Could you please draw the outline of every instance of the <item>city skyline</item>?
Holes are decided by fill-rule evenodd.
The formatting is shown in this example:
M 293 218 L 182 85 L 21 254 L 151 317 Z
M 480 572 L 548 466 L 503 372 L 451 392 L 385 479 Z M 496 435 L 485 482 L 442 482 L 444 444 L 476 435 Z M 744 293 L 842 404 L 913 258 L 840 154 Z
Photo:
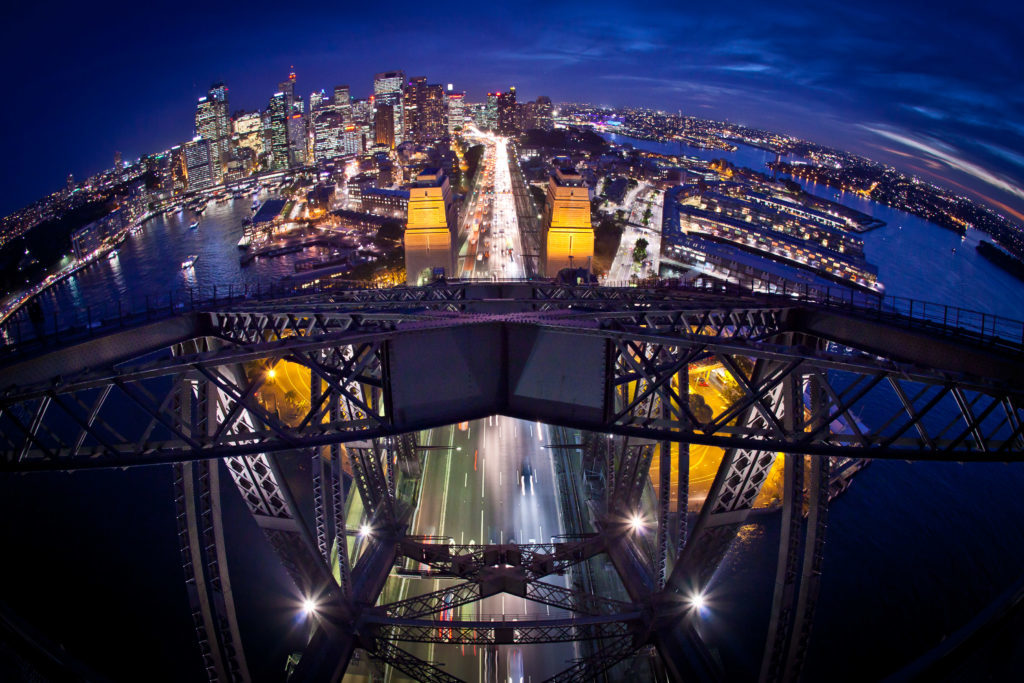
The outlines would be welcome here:
M 887 23 L 873 7 L 805 9 L 782 14 L 749 6 L 730 13 L 705 9 L 691 16 L 627 9 L 558 7 L 545 10 L 565 31 L 532 27 L 523 21 L 541 8 L 489 8 L 457 30 L 442 16 L 426 16 L 416 7 L 397 7 L 395 23 L 368 10 L 318 11 L 326 20 L 301 31 L 288 30 L 300 17 L 284 19 L 270 27 L 253 19 L 254 11 L 240 16 L 213 7 L 205 16 L 234 30 L 202 39 L 176 27 L 177 17 L 161 17 L 161 32 L 193 49 L 170 51 L 159 49 L 170 39 L 139 30 L 147 12 L 125 13 L 117 23 L 96 25 L 96 18 L 69 7 L 46 35 L 53 41 L 28 80 L 28 95 L 47 101 L 39 89 L 60 88 L 62 107 L 44 106 L 29 126 L 47 134 L 8 140 L 13 163 L 5 170 L 5 193 L 0 213 L 7 214 L 61 187 L 68 171 L 81 178 L 109 167 L 116 150 L 129 160 L 189 140 L 195 102 L 214 82 L 225 81 L 231 89 L 231 111 L 264 108 L 277 83 L 294 67 L 302 94 L 346 82 L 356 98 L 371 93 L 373 73 L 394 68 L 467 91 L 467 101 L 483 101 L 486 92 L 516 85 L 522 102 L 546 94 L 557 102 L 582 101 L 619 106 L 638 105 L 770 129 L 859 153 L 970 194 L 1019 221 L 1024 211 L 1021 102 L 1013 87 L 1020 51 L 1012 42 L 1013 10 L 981 5 L 967 12 L 948 5 L 921 16 L 908 7 L 890 7 Z M 42 18 L 19 8 L 6 50 L 15 50 Z M 126 95 L 112 111 L 107 90 L 93 87 L 95 73 L 121 74 Z M 948 29 L 960 31 L 959 50 L 949 50 Z M 145 60 L 117 61 L 122 50 L 145 55 Z M 71 26 L 89 26 L 91 40 L 85 44 Z M 443 51 L 423 49 L 447 40 L 457 49 Z M 242 49 L 240 42 L 274 46 L 256 51 Z M 912 46 L 896 40 L 913 34 Z

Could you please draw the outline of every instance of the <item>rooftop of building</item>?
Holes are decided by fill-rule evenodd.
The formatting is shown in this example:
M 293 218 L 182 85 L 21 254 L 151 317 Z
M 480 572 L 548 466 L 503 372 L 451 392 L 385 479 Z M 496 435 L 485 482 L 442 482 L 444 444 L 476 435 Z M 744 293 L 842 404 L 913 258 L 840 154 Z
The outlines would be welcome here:
M 555 170 L 553 177 L 557 184 L 564 186 L 582 186 L 583 182 L 582 176 L 572 167 L 562 167 Z
M 413 187 L 435 187 L 441 185 L 445 179 L 445 174 L 442 168 L 436 167 L 430 167 L 422 170 L 415 178 L 412 184 Z

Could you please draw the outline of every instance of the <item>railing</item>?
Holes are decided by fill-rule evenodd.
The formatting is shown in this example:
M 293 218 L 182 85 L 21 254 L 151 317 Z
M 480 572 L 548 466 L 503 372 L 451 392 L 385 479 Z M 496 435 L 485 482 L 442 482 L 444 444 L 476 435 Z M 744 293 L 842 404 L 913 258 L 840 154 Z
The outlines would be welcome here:
M 0 359 L 42 347 L 75 343 L 111 330 L 248 301 L 377 288 L 364 282 L 331 281 L 304 286 L 296 284 L 264 283 L 173 290 L 161 296 L 145 295 L 112 301 L 107 304 L 69 310 L 44 312 L 30 302 L 0 326 Z M 842 287 L 823 287 L 818 285 L 788 284 L 768 288 L 715 281 L 709 279 L 687 282 L 671 279 L 649 279 L 623 283 L 585 284 L 575 285 L 581 292 L 591 288 L 614 289 L 652 289 L 663 293 L 678 292 L 710 293 L 737 298 L 755 298 L 758 306 L 770 301 L 781 307 L 799 303 L 825 307 L 908 327 L 923 328 L 948 336 L 1017 352 L 1024 352 L 1024 322 L 963 308 L 903 297 L 879 296 Z M 533 281 L 538 284 L 555 284 L 550 280 L 503 279 L 468 281 L 497 284 Z M 451 286 L 465 281 L 450 281 Z

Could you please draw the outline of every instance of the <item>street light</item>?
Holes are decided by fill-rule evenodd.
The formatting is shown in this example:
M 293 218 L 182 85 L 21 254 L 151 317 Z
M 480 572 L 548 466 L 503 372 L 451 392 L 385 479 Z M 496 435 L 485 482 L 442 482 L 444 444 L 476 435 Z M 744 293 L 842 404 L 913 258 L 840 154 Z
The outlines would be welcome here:
M 364 524 L 360 527 L 359 534 L 363 538 L 370 536 L 372 533 L 372 528 L 369 524 Z
M 629 522 L 631 529 L 635 532 L 640 533 L 644 527 L 644 523 L 642 518 L 639 514 L 635 514 L 630 518 Z
M 303 614 L 307 617 L 314 615 L 316 611 L 318 606 L 316 602 L 311 598 L 306 597 L 303 603 L 302 608 Z

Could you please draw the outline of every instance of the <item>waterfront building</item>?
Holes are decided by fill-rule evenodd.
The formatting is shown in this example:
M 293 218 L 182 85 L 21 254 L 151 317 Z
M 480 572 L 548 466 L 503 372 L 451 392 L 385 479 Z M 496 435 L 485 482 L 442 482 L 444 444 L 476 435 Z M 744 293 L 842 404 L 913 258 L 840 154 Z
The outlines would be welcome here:
M 544 234 L 542 242 L 542 264 L 547 277 L 555 277 L 563 268 L 591 268 L 594 245 L 594 233 L 591 221 L 590 193 L 581 176 L 573 168 L 561 168 L 552 173 L 549 179 L 544 219 Z
M 410 190 L 380 188 L 376 187 L 364 187 L 359 194 L 359 204 L 363 212 L 404 219 L 407 215 L 410 194 Z
M 458 93 L 448 93 L 447 98 L 448 133 L 452 135 L 462 130 L 465 125 L 465 92 Z
M 391 147 L 400 144 L 405 140 L 405 128 L 403 108 L 404 90 L 406 77 L 403 70 L 377 73 L 374 80 L 374 106 L 388 105 L 392 107 L 392 118 L 393 130 Z
M 184 145 L 184 155 L 187 181 L 189 190 L 202 190 L 216 184 L 213 167 L 214 162 L 209 141 L 198 136 Z
M 457 220 L 448 178 L 440 168 L 424 169 L 409 187 L 408 216 L 404 239 L 407 285 L 421 285 L 432 281 L 436 274 L 451 275 L 455 273 L 455 263 L 454 246 L 456 242 Z

